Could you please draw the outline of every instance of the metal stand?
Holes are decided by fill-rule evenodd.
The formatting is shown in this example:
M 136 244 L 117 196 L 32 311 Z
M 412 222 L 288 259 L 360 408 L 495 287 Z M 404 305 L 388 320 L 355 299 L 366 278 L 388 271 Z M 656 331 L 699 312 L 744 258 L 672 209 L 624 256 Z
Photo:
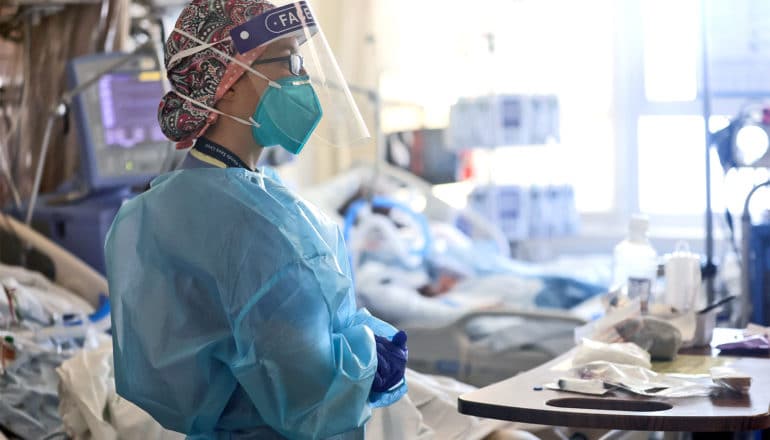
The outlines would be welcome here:
M 714 263 L 713 217 L 711 198 L 711 160 L 710 156 L 712 141 L 709 126 L 709 121 L 711 114 L 711 105 L 709 83 L 709 65 L 707 56 L 708 52 L 706 0 L 701 0 L 701 10 L 702 50 L 702 87 L 703 115 L 704 121 L 706 146 L 705 150 L 706 192 L 705 230 L 706 234 L 705 239 L 706 262 L 702 269 L 702 276 L 705 283 L 708 305 L 715 301 L 714 280 L 718 269 Z

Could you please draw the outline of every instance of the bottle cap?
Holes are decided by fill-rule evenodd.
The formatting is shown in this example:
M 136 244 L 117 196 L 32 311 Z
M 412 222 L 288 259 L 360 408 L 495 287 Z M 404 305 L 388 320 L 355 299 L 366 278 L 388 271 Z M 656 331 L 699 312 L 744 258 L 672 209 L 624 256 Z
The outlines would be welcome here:
M 646 234 L 649 226 L 649 219 L 647 215 L 643 214 L 633 214 L 629 222 L 629 231 L 633 233 Z

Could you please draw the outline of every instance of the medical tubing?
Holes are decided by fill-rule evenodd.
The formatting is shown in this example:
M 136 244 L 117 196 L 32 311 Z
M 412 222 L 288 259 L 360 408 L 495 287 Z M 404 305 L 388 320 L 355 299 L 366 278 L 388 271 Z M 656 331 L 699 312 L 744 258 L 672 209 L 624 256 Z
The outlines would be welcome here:
M 375 231 L 383 234 L 383 240 L 388 246 L 397 256 L 401 262 L 411 266 L 408 262 L 413 261 L 415 256 L 422 258 L 417 255 L 419 252 L 408 249 L 406 244 L 398 236 L 397 226 L 387 217 L 380 215 L 371 215 L 364 218 L 358 227 L 362 236 L 368 236 L 370 231 Z M 350 253 L 355 255 L 355 252 Z
M 714 278 L 715 272 L 710 272 L 713 266 L 714 252 L 712 194 L 711 169 L 711 134 L 709 124 L 712 112 L 711 103 L 710 78 L 710 67 L 708 47 L 709 38 L 708 31 L 707 0 L 700 0 L 701 38 L 702 116 L 704 121 L 705 141 L 705 195 L 706 199 L 705 220 L 705 241 L 706 263 L 704 274 L 705 288 L 708 302 L 714 302 Z
M 49 114 L 47 121 L 39 156 L 36 171 L 34 178 L 32 191 L 29 204 L 27 208 L 27 212 L 25 218 L 25 226 L 31 226 L 31 221 L 37 200 L 45 159 L 49 145 L 54 121 L 58 114 L 58 109 L 54 109 Z M 59 103 L 57 107 L 62 106 Z
M 7 298 L 10 318 L 10 321 L 17 325 L 20 321 L 20 315 L 17 315 L 18 311 L 14 303 L 16 300 L 14 293 L 14 289 L 9 288 L 4 285 L 3 284 L 3 288 Z
M 93 328 L 99 333 L 105 333 L 111 326 L 111 319 L 107 318 L 85 325 L 66 326 L 62 325 L 41 328 L 31 331 L 19 332 L 18 335 L 23 338 L 41 342 L 53 338 L 63 339 L 76 338 L 83 338 L 87 333 L 89 328 Z
M 86 317 L 88 321 L 92 323 L 100 321 L 105 318 L 109 316 L 110 312 L 110 304 L 109 299 L 105 294 L 100 294 L 99 299 L 99 304 L 96 310 L 91 314 Z M 78 320 L 76 321 L 67 321 L 63 324 L 66 326 L 73 326 L 82 324 L 83 320 Z
M 103 295 L 100 298 L 100 304 L 99 308 L 85 319 L 88 322 L 84 325 L 81 319 L 80 323 L 67 323 L 48 327 L 44 327 L 16 333 L 19 337 L 39 342 L 54 338 L 59 338 L 63 339 L 72 338 L 84 338 L 90 327 L 101 333 L 105 332 L 111 328 L 110 307 L 109 299 Z
M 425 242 L 423 248 L 416 253 L 423 257 L 427 256 L 431 249 L 432 245 L 432 240 L 428 223 L 423 216 L 415 212 L 406 205 L 385 197 L 379 196 L 374 196 L 371 200 L 371 204 L 372 208 L 394 209 L 399 209 L 410 215 L 419 224 L 423 234 Z M 359 199 L 353 203 L 345 214 L 343 230 L 343 236 L 346 242 L 349 240 L 352 227 L 361 209 L 368 204 L 367 200 Z
M 12 119 L 11 125 L 4 140 L 0 140 L 0 172 L 6 180 L 12 196 L 12 200 L 16 209 L 20 209 L 22 203 L 19 191 L 13 179 L 10 161 L 10 152 L 9 150 L 6 157 L 5 147 L 9 145 L 13 134 L 15 132 L 19 117 L 17 116 Z

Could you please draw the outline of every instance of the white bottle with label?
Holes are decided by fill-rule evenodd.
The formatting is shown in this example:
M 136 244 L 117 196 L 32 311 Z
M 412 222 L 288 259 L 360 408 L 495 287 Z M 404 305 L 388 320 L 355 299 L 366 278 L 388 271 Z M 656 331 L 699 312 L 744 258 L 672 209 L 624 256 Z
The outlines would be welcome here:
M 642 312 L 646 313 L 651 297 L 652 288 L 657 276 L 657 254 L 647 236 L 649 221 L 646 215 L 634 214 L 629 223 L 629 234 L 627 238 L 615 246 L 613 256 L 613 286 L 626 286 L 626 292 L 628 299 L 640 298 Z

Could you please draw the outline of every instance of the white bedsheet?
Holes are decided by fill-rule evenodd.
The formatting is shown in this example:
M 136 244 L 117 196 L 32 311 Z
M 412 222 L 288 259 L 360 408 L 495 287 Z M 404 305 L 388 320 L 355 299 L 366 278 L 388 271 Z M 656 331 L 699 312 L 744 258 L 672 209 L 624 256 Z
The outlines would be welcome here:
M 60 316 L 67 313 L 78 314 L 88 314 L 93 313 L 94 309 L 88 302 L 68 290 L 53 283 L 39 273 L 28 270 L 18 266 L 11 266 L 0 264 L 0 283 L 4 287 L 14 289 L 19 308 L 26 317 L 40 323 L 47 324 L 54 315 Z M 0 288 L 0 314 L 8 316 L 8 302 L 5 294 Z
M 183 439 L 184 435 L 166 430 L 141 409 L 117 395 L 115 391 L 111 339 L 104 337 L 97 349 L 82 351 L 56 369 L 60 379 L 60 411 L 66 431 L 70 436 L 80 439 L 171 440 Z M 409 393 L 393 406 L 375 409 L 366 429 L 366 440 L 408 440 L 481 439 L 497 430 L 514 430 L 517 424 L 494 420 L 481 419 L 460 414 L 456 410 L 457 396 L 475 388 L 445 377 L 425 375 L 407 369 L 406 375 L 409 386 Z M 516 433 L 516 438 L 527 439 L 537 438 L 525 432 Z

